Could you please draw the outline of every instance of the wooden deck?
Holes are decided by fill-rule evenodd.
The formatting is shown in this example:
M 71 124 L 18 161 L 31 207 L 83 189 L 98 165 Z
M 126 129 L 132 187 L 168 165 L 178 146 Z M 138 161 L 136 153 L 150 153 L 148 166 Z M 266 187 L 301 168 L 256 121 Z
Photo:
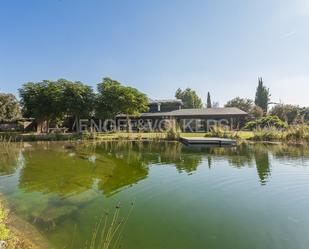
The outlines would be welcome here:
M 230 139 L 221 138 L 209 137 L 210 138 L 206 137 L 181 137 L 180 140 L 183 143 L 187 145 L 209 145 L 228 146 L 232 146 L 236 145 L 236 140 Z

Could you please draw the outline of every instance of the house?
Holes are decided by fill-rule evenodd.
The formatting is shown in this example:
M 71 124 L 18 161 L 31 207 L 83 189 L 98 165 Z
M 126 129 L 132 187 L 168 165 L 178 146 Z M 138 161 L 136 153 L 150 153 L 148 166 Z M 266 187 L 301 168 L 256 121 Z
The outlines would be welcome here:
M 184 132 L 205 132 L 210 130 L 214 126 L 220 125 L 221 126 L 227 126 L 231 129 L 239 129 L 241 122 L 248 114 L 240 109 L 234 107 L 224 108 L 208 108 L 188 109 L 184 109 L 181 100 L 151 100 L 149 104 L 149 110 L 147 113 L 143 113 L 138 117 L 131 118 L 131 126 L 133 130 L 151 131 L 156 130 L 164 130 L 169 125 L 177 126 Z M 119 126 L 126 127 L 122 124 L 126 123 L 122 115 L 118 115 L 117 119 Z

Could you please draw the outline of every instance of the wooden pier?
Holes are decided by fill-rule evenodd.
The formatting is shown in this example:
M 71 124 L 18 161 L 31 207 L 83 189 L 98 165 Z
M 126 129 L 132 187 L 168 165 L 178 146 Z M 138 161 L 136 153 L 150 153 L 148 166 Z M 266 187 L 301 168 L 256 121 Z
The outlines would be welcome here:
M 187 145 L 209 145 L 226 146 L 234 146 L 237 144 L 236 140 L 223 138 L 209 137 L 181 137 L 180 140 L 183 143 Z

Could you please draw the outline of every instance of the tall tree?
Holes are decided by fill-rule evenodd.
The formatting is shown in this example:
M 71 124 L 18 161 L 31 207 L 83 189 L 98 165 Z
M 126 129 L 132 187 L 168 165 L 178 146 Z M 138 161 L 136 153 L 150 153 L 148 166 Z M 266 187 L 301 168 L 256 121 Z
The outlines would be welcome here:
M 61 85 L 62 85 L 63 89 L 63 96 L 64 112 L 69 116 L 73 117 L 75 121 L 76 132 L 81 130 L 79 126 L 80 122 L 80 118 L 90 117 L 94 108 L 94 102 L 95 96 L 91 87 L 86 85 L 79 81 L 75 82 L 68 81 L 64 79 L 61 79 L 56 82 Z
M 211 108 L 212 106 L 211 98 L 210 93 L 211 92 L 208 92 L 207 97 L 207 108 Z
M 255 102 L 256 105 L 262 108 L 265 113 L 267 113 L 268 109 L 268 105 L 270 100 L 270 93 L 269 88 L 266 88 L 263 83 L 263 79 L 260 77 L 258 80 L 258 86 L 256 91 Z
M 105 118 L 115 118 L 115 116 L 119 114 L 131 115 L 138 116 L 142 112 L 148 111 L 148 99 L 146 95 L 140 92 L 136 89 L 131 87 L 123 86 L 120 82 L 113 80 L 110 78 L 103 78 L 102 83 L 99 83 L 97 87 L 98 89 L 98 93 L 97 108 L 96 112 L 97 116 Z
M 247 118 L 247 120 L 254 119 L 262 117 L 264 113 L 262 109 L 258 106 L 254 105 L 253 101 L 251 99 L 245 98 L 237 97 L 233 99 L 228 101 L 224 106 L 227 107 L 235 107 L 248 113 L 249 115 Z
M 31 117 L 36 118 L 38 125 L 38 132 L 42 132 L 42 125 L 46 120 L 47 124 L 47 130 L 50 121 L 54 121 L 62 118 L 64 114 L 63 105 L 63 90 L 62 85 L 56 83 L 56 82 L 46 80 L 36 83 L 31 82 L 23 85 L 21 89 L 19 89 L 23 111 L 24 117 Z
M 250 112 L 253 107 L 253 101 L 251 99 L 245 98 L 243 98 L 237 97 L 233 99 L 228 101 L 225 105 L 225 107 L 236 107 L 248 113 Z
M 201 100 L 195 91 L 189 88 L 188 88 L 183 91 L 180 88 L 176 90 L 175 96 L 176 98 L 182 100 L 183 104 L 184 104 L 184 108 L 202 108 L 203 105 Z
M 286 121 L 289 124 L 291 124 L 295 122 L 299 116 L 300 112 L 300 110 L 299 106 L 289 105 L 281 104 L 277 104 L 270 110 L 270 114 L 274 116 L 278 116 L 282 121 Z
M 19 103 L 16 98 L 13 94 L 0 93 L 0 122 L 9 122 L 14 121 L 20 118 L 21 118 L 21 111 Z

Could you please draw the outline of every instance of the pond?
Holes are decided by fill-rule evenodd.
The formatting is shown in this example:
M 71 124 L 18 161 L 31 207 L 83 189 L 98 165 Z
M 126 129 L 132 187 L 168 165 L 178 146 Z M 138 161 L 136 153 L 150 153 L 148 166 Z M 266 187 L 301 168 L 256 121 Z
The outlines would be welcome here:
M 101 143 L 69 142 L 47 142 L 43 143 L 26 143 L 21 146 L 15 145 L 0 154 L 0 191 L 4 196 L 13 212 L 36 227 L 55 249 L 70 248 L 81 249 L 98 247 L 91 244 L 96 233 L 100 238 L 99 223 L 103 220 L 111 223 L 116 211 L 124 220 L 117 236 L 119 240 L 110 244 L 109 248 L 146 249 L 208 249 L 246 249 L 250 248 L 265 249 L 309 249 L 309 148 L 296 146 L 256 144 L 222 148 L 188 147 L 176 142 L 105 142 Z

